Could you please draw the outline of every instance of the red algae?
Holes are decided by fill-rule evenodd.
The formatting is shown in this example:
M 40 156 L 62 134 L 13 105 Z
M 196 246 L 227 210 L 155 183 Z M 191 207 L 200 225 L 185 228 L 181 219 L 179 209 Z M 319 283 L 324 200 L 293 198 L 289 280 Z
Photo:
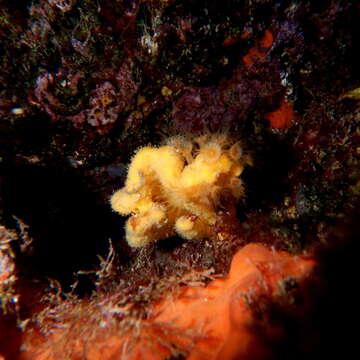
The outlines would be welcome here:
M 295 115 L 292 104 L 283 100 L 279 108 L 271 113 L 266 113 L 265 118 L 270 121 L 270 126 L 277 129 L 286 129 L 290 127 L 295 117 Z
M 266 56 L 266 50 L 270 48 L 272 46 L 274 39 L 273 35 L 269 30 L 265 30 L 265 32 L 263 38 L 253 47 L 249 50 L 247 54 L 243 57 L 243 61 L 246 66 L 249 66 L 257 62 L 262 59 Z
M 251 48 L 247 54 L 243 57 L 243 61 L 246 66 L 249 66 L 256 62 L 259 59 L 264 58 L 266 54 L 262 51 L 255 47 L 253 48 Z
M 264 35 L 260 42 L 261 47 L 266 48 L 270 48 L 272 46 L 274 39 L 273 34 L 267 28 L 264 33 Z

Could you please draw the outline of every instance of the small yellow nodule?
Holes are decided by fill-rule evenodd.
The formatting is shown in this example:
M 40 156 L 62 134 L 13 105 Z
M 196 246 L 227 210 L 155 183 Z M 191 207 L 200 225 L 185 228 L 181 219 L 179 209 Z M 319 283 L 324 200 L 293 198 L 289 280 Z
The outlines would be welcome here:
M 165 86 L 163 86 L 161 90 L 162 95 L 164 96 L 168 96 L 172 95 L 172 90 L 169 88 Z
M 215 142 L 211 142 L 204 145 L 204 146 L 200 148 L 200 156 L 202 156 L 205 161 L 209 162 L 213 162 L 217 161 L 220 157 L 222 152 L 220 145 Z
M 238 164 L 234 166 L 233 165 L 232 171 L 231 169 L 233 175 L 236 177 L 240 176 L 244 169 L 243 165 L 242 164 Z
M 151 242 L 147 237 L 143 235 L 139 235 L 135 233 L 126 232 L 126 236 L 128 244 L 133 247 L 137 248 L 139 247 L 143 247 L 147 245 Z
M 185 216 L 181 216 L 181 217 L 177 219 L 176 224 L 176 230 L 181 231 L 187 231 L 192 230 L 194 226 L 194 222 L 189 219 L 189 218 Z
M 180 216 L 182 217 L 178 218 L 175 224 L 175 229 L 177 233 L 181 236 L 186 239 L 192 239 L 196 237 L 198 233 L 194 229 L 194 223 L 189 217 L 185 216 Z
M 242 157 L 243 153 L 242 148 L 239 142 L 235 142 L 237 143 L 233 144 L 229 150 L 229 154 L 232 159 L 234 160 L 238 160 Z
M 133 210 L 136 203 L 140 198 L 140 194 L 136 193 L 129 193 L 125 190 L 121 189 L 114 193 L 112 197 L 111 198 L 111 205 L 113 209 L 122 215 L 126 215 L 130 214 Z

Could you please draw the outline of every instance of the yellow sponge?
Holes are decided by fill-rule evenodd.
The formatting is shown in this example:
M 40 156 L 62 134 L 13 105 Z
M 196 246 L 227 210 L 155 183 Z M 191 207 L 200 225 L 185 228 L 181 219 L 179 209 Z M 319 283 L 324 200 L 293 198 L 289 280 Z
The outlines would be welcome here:
M 235 200 L 243 196 L 243 185 L 240 176 L 245 166 L 251 164 L 251 159 L 249 155 L 244 155 L 241 143 L 233 140 L 226 134 L 206 134 L 201 136 L 190 139 L 180 136 L 173 137 L 167 140 L 166 145 L 158 147 L 144 147 L 137 151 L 130 164 L 125 187 L 115 192 L 111 199 L 111 205 L 113 209 L 122 215 L 132 215 L 126 224 L 126 237 L 129 244 L 134 247 L 141 247 L 157 240 L 171 236 L 176 233 L 187 239 L 199 239 L 210 234 L 217 219 L 217 199 L 221 198 L 222 193 L 232 195 Z

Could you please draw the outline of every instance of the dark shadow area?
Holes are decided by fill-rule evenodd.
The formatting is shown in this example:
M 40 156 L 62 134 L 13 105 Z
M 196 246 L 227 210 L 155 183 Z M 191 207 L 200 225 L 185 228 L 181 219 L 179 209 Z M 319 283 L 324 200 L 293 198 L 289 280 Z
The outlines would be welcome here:
M 358 334 L 356 330 L 357 324 L 355 319 L 359 319 L 359 297 L 356 293 L 356 285 L 358 281 L 358 262 L 360 229 L 358 221 L 360 213 L 359 209 L 339 224 L 330 229 L 328 237 L 328 246 L 318 251 L 318 258 L 321 265 L 319 271 L 319 283 L 309 281 L 308 291 L 315 294 L 313 311 L 307 320 L 307 329 L 301 334 L 306 341 L 304 348 L 309 350 L 310 355 L 305 358 L 314 359 L 325 358 L 330 359 L 351 358 L 358 352 L 357 345 Z
M 49 145 L 49 140 L 51 135 L 52 127 L 47 117 L 40 113 L 37 113 L 33 116 L 19 119 L 14 123 L 7 121 L 0 122 L 0 156 L 8 157 L 12 154 L 21 153 L 29 155 L 46 150 Z
M 182 246 L 186 240 L 182 238 L 179 236 L 175 236 L 168 238 L 159 240 L 155 243 L 155 247 L 157 251 L 166 252 L 170 252 L 176 248 Z
M 32 165 L 11 165 L 1 167 L 4 218 L 12 221 L 12 215 L 19 217 L 30 228 L 30 236 L 34 239 L 32 254 L 25 257 L 24 261 L 29 263 L 29 267 L 43 276 L 57 279 L 66 287 L 74 281 L 73 273 L 80 270 L 92 270 L 99 262 L 97 255 L 106 256 L 109 246 L 109 239 L 114 228 L 115 220 L 110 208 L 97 205 L 95 195 L 87 191 L 79 176 L 72 170 L 65 171 L 52 167 L 44 167 Z M 85 281 L 83 290 L 92 285 Z
M 358 334 L 357 330 L 357 320 L 359 316 L 359 297 L 356 293 L 356 285 L 358 281 L 358 262 L 360 229 L 358 221 L 360 215 L 358 207 L 356 215 L 351 215 L 328 230 L 326 238 L 326 245 L 317 246 L 315 250 L 318 266 L 312 275 L 301 287 L 300 293 L 293 298 L 289 294 L 285 304 L 278 305 L 271 309 L 271 313 L 283 327 L 285 336 L 280 343 L 273 347 L 276 351 L 274 359 L 293 359 L 297 360 L 308 359 L 347 359 L 356 358 Z
M 246 167 L 242 175 L 245 186 L 246 209 L 262 209 L 266 208 L 270 205 L 279 203 L 290 189 L 290 185 L 288 182 L 288 174 L 291 168 L 294 164 L 294 155 L 291 150 L 291 147 L 284 142 L 280 142 L 275 135 L 267 134 L 261 145 L 252 144 L 251 148 L 257 150 L 252 154 L 254 165 L 253 167 Z
M 14 360 L 19 358 L 20 354 L 20 348 L 22 341 L 22 334 L 21 329 L 17 326 L 17 322 L 16 315 L 12 314 L 4 315 L 2 314 L 0 321 L 0 350 L 2 355 L 4 359 Z

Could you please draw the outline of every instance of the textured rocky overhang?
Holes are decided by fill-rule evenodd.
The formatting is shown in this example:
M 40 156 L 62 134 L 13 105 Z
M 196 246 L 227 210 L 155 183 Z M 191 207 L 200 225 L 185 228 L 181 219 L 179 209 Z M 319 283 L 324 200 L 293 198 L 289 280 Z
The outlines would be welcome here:
M 235 325 L 242 337 L 250 336 L 268 358 L 345 357 L 356 344 L 351 325 L 357 310 L 355 292 L 358 246 L 359 162 L 359 59 L 356 49 L 359 6 L 353 1 L 200 1 L 84 1 L 70 0 L 4 1 L 0 11 L 0 225 L 0 358 L 17 359 L 54 354 L 55 358 L 91 358 L 104 345 L 112 356 L 118 356 L 119 341 L 108 336 L 129 333 L 130 344 L 136 342 L 140 333 L 133 335 L 138 324 L 148 324 L 155 337 L 167 340 L 163 358 L 191 358 L 200 340 L 191 332 L 195 326 L 171 320 L 173 326 L 186 326 L 187 336 L 172 338 L 172 333 L 158 326 L 155 310 L 175 292 L 174 304 L 181 293 L 210 291 L 214 283 L 232 278 L 229 265 L 250 248 L 247 259 L 265 254 L 265 265 L 254 266 L 250 284 L 242 293 L 248 310 Z M 246 168 L 242 175 L 246 196 L 238 204 L 225 200 L 209 237 L 198 241 L 186 241 L 176 236 L 142 249 L 131 249 L 126 243 L 122 219 L 110 209 L 109 200 L 114 191 L 123 186 L 127 175 L 126 165 L 139 147 L 159 144 L 172 135 L 226 131 L 240 139 L 253 159 L 254 166 Z M 253 358 L 260 355 L 252 349 L 241 350 L 244 343 L 229 336 L 213 356 Z M 284 258 L 313 265 L 308 272 L 302 266 L 281 272 Z M 272 290 L 258 291 L 267 282 L 278 281 Z M 204 340 L 202 351 L 214 349 L 214 342 Z M 193 300 L 189 300 L 185 319 L 190 319 Z M 242 272 L 234 281 L 245 282 Z M 240 305 L 229 314 L 242 313 Z M 232 303 L 230 295 L 222 303 Z M 70 346 L 69 338 L 79 340 Z

